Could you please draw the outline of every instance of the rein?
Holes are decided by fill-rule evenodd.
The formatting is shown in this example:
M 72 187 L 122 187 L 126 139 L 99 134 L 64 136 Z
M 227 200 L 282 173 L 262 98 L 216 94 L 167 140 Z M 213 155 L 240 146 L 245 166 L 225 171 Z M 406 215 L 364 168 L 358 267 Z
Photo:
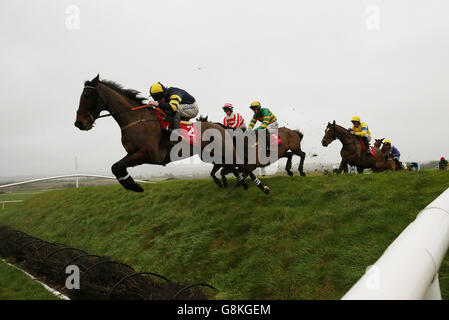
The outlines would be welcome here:
M 153 106 L 149 104 L 148 104 L 140 106 L 134 107 L 133 107 L 129 109 L 112 113 L 107 113 L 109 114 L 102 115 L 95 117 L 89 112 L 89 114 L 93 121 L 94 123 L 97 119 L 102 118 L 118 115 L 124 113 L 141 110 L 146 109 L 153 109 L 151 110 L 157 111 L 165 118 L 166 118 L 166 114 L 163 110 L 158 107 Z M 121 128 L 122 132 L 123 131 L 135 125 L 143 122 L 152 121 L 159 121 L 159 119 L 142 119 L 135 121 Z M 85 88 L 97 89 L 96 87 L 90 86 L 85 86 Z

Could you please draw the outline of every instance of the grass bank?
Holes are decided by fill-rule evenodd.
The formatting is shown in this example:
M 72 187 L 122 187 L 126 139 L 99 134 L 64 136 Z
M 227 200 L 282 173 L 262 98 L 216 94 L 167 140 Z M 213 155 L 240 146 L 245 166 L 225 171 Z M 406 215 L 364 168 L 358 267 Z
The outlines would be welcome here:
M 339 299 L 363 274 L 367 266 L 373 264 L 386 248 L 415 217 L 417 213 L 449 186 L 449 172 L 424 171 L 420 172 L 393 172 L 380 174 L 300 177 L 277 176 L 263 179 L 273 191 L 268 197 L 252 185 L 248 191 L 238 190 L 229 195 L 215 186 L 211 180 L 164 181 L 144 186 L 145 194 L 131 193 L 117 186 L 88 187 L 47 192 L 29 197 L 25 202 L 0 211 L 0 223 L 49 241 L 62 242 L 89 252 L 103 254 L 132 265 L 138 270 L 146 270 L 162 274 L 173 280 L 186 283 L 207 282 L 218 288 L 217 298 L 231 299 Z M 443 263 L 440 275 L 440 281 L 444 298 L 449 299 L 449 257 Z
M 9 265 L 2 260 L 0 260 L 0 300 L 59 300 L 58 298 L 43 288 L 40 284 L 33 280 L 21 271 Z

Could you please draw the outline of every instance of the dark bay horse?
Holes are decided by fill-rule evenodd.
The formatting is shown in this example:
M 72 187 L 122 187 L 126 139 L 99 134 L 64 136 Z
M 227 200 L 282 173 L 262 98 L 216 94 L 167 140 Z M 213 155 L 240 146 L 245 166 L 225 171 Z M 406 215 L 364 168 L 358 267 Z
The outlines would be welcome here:
M 391 154 L 391 152 L 392 146 L 387 144 L 383 144 L 382 148 L 379 149 L 385 154 L 388 163 L 389 169 L 394 171 L 398 171 L 402 170 L 402 164 L 399 160 L 395 160 Z
M 398 161 L 394 160 L 390 153 L 391 147 L 391 146 L 384 145 L 382 146 L 384 138 L 380 139 L 375 139 L 374 147 L 378 148 L 379 149 L 384 153 L 386 161 L 387 161 L 387 169 L 395 171 L 402 170 L 402 164 Z
M 114 82 L 101 80 L 98 75 L 94 79 L 85 83 L 76 117 L 75 126 L 81 130 L 91 130 L 95 122 L 100 116 L 101 111 L 108 111 L 120 126 L 122 133 L 121 141 L 127 153 L 125 157 L 113 164 L 111 170 L 123 187 L 136 192 L 143 192 L 143 188 L 128 174 L 127 168 L 147 163 L 147 164 L 164 165 L 175 160 L 180 160 L 198 154 L 203 161 L 205 161 L 203 151 L 210 147 L 210 141 L 203 141 L 200 136 L 200 143 L 199 149 L 189 145 L 185 146 L 191 151 L 185 154 L 178 154 L 178 158 L 172 160 L 169 153 L 176 143 L 170 141 L 170 132 L 163 130 L 156 113 L 153 109 L 146 108 L 132 109 L 143 105 L 145 98 L 139 97 L 137 91 L 123 88 Z M 201 136 L 209 129 L 216 129 L 220 134 L 223 158 L 225 164 L 225 154 L 229 149 L 232 153 L 232 161 L 236 162 L 237 157 L 233 145 L 228 143 L 225 137 L 226 133 L 222 126 L 212 123 L 201 123 L 199 132 Z M 237 168 L 243 172 L 250 172 L 243 166 L 237 164 Z M 236 169 L 235 173 L 239 181 L 244 179 Z M 189 143 L 180 141 L 176 145 Z
M 246 137 L 244 141 L 245 155 L 245 168 L 253 172 L 256 168 L 268 166 L 281 158 L 287 158 L 287 161 L 285 169 L 290 176 L 293 176 L 293 172 L 291 171 L 293 155 L 298 155 L 300 159 L 298 170 L 301 176 L 305 176 L 306 175 L 303 169 L 304 162 L 306 154 L 301 150 L 301 142 L 303 138 L 303 134 L 298 130 L 293 130 L 283 127 L 278 129 L 277 128 L 277 133 L 282 141 L 273 152 L 277 152 L 271 162 L 267 163 L 261 160 L 259 154 L 259 150 L 257 147 L 254 154 L 256 154 L 255 163 L 248 163 L 248 152 L 250 147 L 248 145 L 248 140 Z M 215 175 L 218 170 L 223 167 L 221 174 L 224 187 L 228 186 L 225 175 L 231 172 L 230 167 L 226 166 L 215 165 L 211 172 L 211 176 L 216 184 L 220 187 L 222 186 L 221 182 L 217 179 Z M 255 180 L 253 175 L 251 175 L 251 179 L 257 184 L 257 180 Z M 243 173 L 244 178 L 248 173 Z
M 375 154 L 374 156 L 365 154 L 367 153 L 362 150 L 362 146 L 358 137 L 352 134 L 345 128 L 336 124 L 335 121 L 332 123 L 328 123 L 324 136 L 322 140 L 322 144 L 325 148 L 332 142 L 337 139 L 342 143 L 341 155 L 342 159 L 339 169 L 339 172 L 347 172 L 347 165 L 356 166 L 358 173 L 363 173 L 363 169 L 370 168 L 375 172 L 380 172 L 388 169 L 384 153 L 380 152 L 379 148 L 374 147 Z

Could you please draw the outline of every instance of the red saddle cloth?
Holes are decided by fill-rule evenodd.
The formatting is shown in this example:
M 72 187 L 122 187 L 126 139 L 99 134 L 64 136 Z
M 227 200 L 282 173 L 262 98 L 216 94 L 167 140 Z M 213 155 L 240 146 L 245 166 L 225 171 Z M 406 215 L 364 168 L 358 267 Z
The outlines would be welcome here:
M 366 146 L 362 138 L 360 136 L 359 139 L 362 146 L 362 150 L 364 151 L 366 150 Z M 375 157 L 375 152 L 374 147 L 370 146 L 370 151 L 373 157 L 374 155 Z
M 270 135 L 271 141 L 271 145 L 280 145 L 282 142 L 282 140 L 278 134 L 272 134 Z
M 199 135 L 198 130 L 193 123 L 187 124 L 185 122 L 181 121 L 179 130 L 177 131 L 181 137 L 183 141 L 191 144 L 192 145 L 198 145 L 199 141 Z M 172 123 L 164 118 L 162 116 L 158 110 L 155 110 L 162 128 L 165 130 L 170 130 L 170 126 Z

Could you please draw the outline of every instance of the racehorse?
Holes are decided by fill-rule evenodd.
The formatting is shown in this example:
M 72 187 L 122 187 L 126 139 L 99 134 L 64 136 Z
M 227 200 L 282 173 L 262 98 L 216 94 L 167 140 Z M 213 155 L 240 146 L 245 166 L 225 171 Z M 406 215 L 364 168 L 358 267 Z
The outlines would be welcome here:
M 375 141 L 374 146 L 378 148 L 385 154 L 385 158 L 387 162 L 387 169 L 395 171 L 400 170 L 402 170 L 402 164 L 393 159 L 393 158 L 390 154 L 391 145 L 389 149 L 386 145 L 382 146 L 384 138 L 380 139 L 375 139 Z
M 389 164 L 389 168 L 394 171 L 398 171 L 402 170 L 402 164 L 399 160 L 395 160 L 391 154 L 391 152 L 392 146 L 383 144 L 382 148 L 380 149 L 385 155 Z
M 380 149 L 381 149 L 381 148 L 383 141 L 385 138 L 381 138 L 383 139 L 375 139 L 374 147 Z
M 283 127 L 278 129 L 277 133 L 281 141 L 281 142 L 277 147 L 277 153 L 273 159 L 269 158 L 276 161 L 281 158 L 287 158 L 287 161 L 285 169 L 290 176 L 293 176 L 293 172 L 291 171 L 293 154 L 300 156 L 300 162 L 298 167 L 301 177 L 306 175 L 303 169 L 304 161 L 306 154 L 301 149 L 301 142 L 303 138 L 303 134 L 298 130 L 293 130 Z M 214 166 L 211 172 L 211 176 L 216 184 L 220 187 L 224 186 L 227 187 L 226 173 L 227 174 L 232 172 L 232 166 L 214 165 Z M 244 139 L 245 164 L 245 168 L 251 171 L 259 167 L 264 167 L 274 162 L 266 163 L 262 162 L 256 149 L 256 162 L 249 165 L 247 155 L 249 146 L 248 145 L 248 139 L 246 136 Z M 221 174 L 223 185 L 222 184 L 215 174 L 221 167 L 222 169 Z M 254 175 L 250 175 L 251 178 L 257 185 L 258 181 Z M 199 121 L 207 121 L 207 117 L 200 117 Z M 219 123 L 216 123 L 227 129 L 233 130 L 232 128 L 226 127 Z M 248 173 L 244 172 L 243 175 L 245 178 Z
M 195 148 L 187 142 L 181 141 L 175 144 L 189 144 L 185 147 L 189 152 L 177 155 L 177 159 L 171 159 L 170 152 L 175 143 L 170 140 L 170 132 L 164 130 L 158 117 L 157 110 L 144 104 L 145 98 L 138 96 L 139 92 L 129 89 L 125 89 L 118 84 L 111 81 L 100 80 L 98 74 L 93 80 L 85 82 L 76 116 L 75 126 L 81 130 L 88 131 L 94 126 L 96 120 L 107 115 L 100 116 L 101 111 L 108 111 L 121 128 L 122 137 L 121 142 L 128 155 L 112 165 L 111 170 L 119 182 L 125 189 L 143 193 L 144 189 L 128 174 L 127 168 L 143 164 L 165 165 L 175 160 L 180 160 L 198 154 L 203 161 L 209 161 L 204 159 L 203 149 L 210 148 L 209 141 L 204 141 L 200 138 L 207 130 L 214 129 L 218 131 L 222 140 L 222 160 L 224 164 L 227 149 L 232 151 L 232 161 L 237 162 L 237 155 L 232 144 L 229 144 L 225 138 L 226 133 L 222 126 L 212 123 L 194 123 L 195 127 L 199 127 L 199 148 Z M 251 173 L 242 165 L 235 165 L 241 172 Z M 239 181 L 243 180 L 242 174 L 235 169 L 235 173 Z M 265 188 L 262 183 L 261 189 Z
M 363 148 L 359 137 L 350 133 L 346 128 L 338 125 L 334 122 L 332 123 L 328 123 L 324 136 L 322 140 L 322 144 L 325 148 L 332 142 L 337 139 L 342 143 L 341 155 L 342 159 L 339 169 L 339 173 L 344 170 L 345 174 L 348 171 L 347 166 L 349 164 L 357 167 L 358 173 L 363 173 L 364 169 L 371 168 L 375 172 L 380 172 L 388 169 L 384 153 L 381 152 L 379 148 L 374 148 L 375 155 L 367 155 Z

